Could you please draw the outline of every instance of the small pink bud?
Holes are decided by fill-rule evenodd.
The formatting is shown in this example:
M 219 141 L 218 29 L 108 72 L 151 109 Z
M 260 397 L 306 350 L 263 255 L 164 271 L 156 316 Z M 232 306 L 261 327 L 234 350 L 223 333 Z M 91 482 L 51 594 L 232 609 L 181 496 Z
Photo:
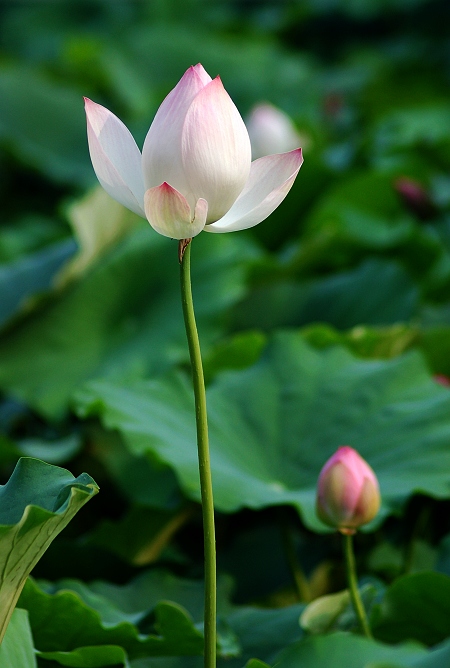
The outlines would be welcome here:
M 354 534 L 357 528 L 369 522 L 377 515 L 380 505 L 380 495 L 378 482 L 375 473 L 363 458 L 352 448 L 348 446 L 341 446 L 336 452 L 326 463 L 322 469 L 318 478 L 316 508 L 318 516 L 324 523 L 336 528 L 343 534 Z
M 407 209 L 421 220 L 427 220 L 433 218 L 436 214 L 435 207 L 427 190 L 418 182 L 408 177 L 402 176 L 394 180 L 394 187 Z
M 450 386 L 450 378 L 447 376 L 443 374 L 436 374 L 432 377 L 437 383 L 443 386 L 448 387 Z

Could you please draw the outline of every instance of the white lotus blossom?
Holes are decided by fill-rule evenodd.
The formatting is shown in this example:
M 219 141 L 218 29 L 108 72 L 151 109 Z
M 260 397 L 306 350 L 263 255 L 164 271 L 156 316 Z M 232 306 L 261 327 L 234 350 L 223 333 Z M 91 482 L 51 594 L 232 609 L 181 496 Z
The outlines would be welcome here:
M 189 68 L 177 85 L 163 101 L 151 125 L 144 143 L 142 154 L 128 129 L 117 117 L 104 107 L 85 98 L 89 148 L 93 167 L 102 186 L 114 199 L 148 220 L 151 226 L 162 235 L 178 239 L 192 238 L 203 230 L 211 232 L 227 232 L 249 228 L 256 225 L 269 216 L 289 192 L 303 161 L 301 148 L 286 153 L 267 156 L 251 162 L 250 138 L 242 118 L 218 77 L 213 80 L 199 63 Z

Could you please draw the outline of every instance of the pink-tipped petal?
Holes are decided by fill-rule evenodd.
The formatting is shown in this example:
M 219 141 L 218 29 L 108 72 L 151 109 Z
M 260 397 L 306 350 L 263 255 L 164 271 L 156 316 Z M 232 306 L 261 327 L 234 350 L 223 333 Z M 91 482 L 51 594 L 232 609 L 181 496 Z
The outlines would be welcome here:
M 182 165 L 182 132 L 186 114 L 188 109 L 196 95 L 212 80 L 200 64 L 189 68 L 173 90 L 169 93 L 160 106 L 150 127 L 144 143 L 142 155 L 142 167 L 146 189 L 158 186 L 165 181 L 171 183 L 176 189 L 185 194 L 188 188 Z M 191 205 L 196 205 L 192 200 Z
M 165 182 L 161 185 L 147 190 L 144 199 L 146 216 L 150 224 L 159 234 L 176 239 L 192 238 L 203 230 L 206 220 L 208 206 L 206 200 L 198 200 L 193 217 L 189 204 L 184 196 Z
M 301 148 L 287 153 L 267 156 L 254 161 L 251 166 L 249 178 L 241 194 L 229 211 L 218 221 L 205 227 L 205 231 L 220 233 L 241 230 L 255 226 L 269 216 L 279 205 L 287 195 L 294 181 L 303 162 Z
M 99 182 L 111 197 L 139 215 L 145 217 L 143 201 L 145 192 L 141 168 L 141 154 L 130 132 L 122 122 L 106 108 L 85 98 L 85 107 L 87 120 L 88 143 L 92 163 Z
M 198 65 L 193 66 L 193 68 L 196 73 L 200 78 L 200 79 L 205 87 L 212 80 L 209 74 L 208 74 L 200 63 L 196 64 Z
M 186 195 L 190 201 L 195 201 L 200 197 L 208 200 L 208 222 L 214 222 L 224 215 L 234 203 L 244 187 L 249 175 L 251 162 L 251 148 L 247 129 L 236 107 L 223 86 L 221 80 L 217 77 L 202 89 L 193 100 L 187 111 L 182 134 L 182 158 L 183 170 L 189 185 L 189 191 Z

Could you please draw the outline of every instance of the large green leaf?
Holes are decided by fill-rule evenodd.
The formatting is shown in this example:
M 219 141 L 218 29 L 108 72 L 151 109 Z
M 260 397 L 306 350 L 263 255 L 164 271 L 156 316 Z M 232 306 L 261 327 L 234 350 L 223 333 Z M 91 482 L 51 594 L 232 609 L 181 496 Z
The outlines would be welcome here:
M 238 657 L 218 657 L 217 668 L 241 668 L 246 661 L 250 662 L 247 668 L 253 668 L 252 659 L 254 663 L 254 668 L 262 668 L 266 665 L 263 661 L 272 665 L 275 658 L 283 648 L 297 641 L 304 634 L 299 626 L 299 615 L 305 606 L 297 604 L 282 608 L 268 609 L 247 606 L 235 608 L 226 618 L 227 623 L 235 633 L 242 648 Z M 178 658 L 162 658 L 155 660 L 155 668 L 202 668 L 204 660 L 200 657 L 180 657 Z M 144 662 L 137 661 L 131 665 L 137 668 L 148 668 Z
M 0 646 L 0 668 L 36 668 L 37 665 L 33 647 L 33 640 L 26 610 L 17 608 L 14 611 L 7 629 L 6 633 Z
M 419 292 L 418 288 L 407 271 L 396 262 L 380 259 L 369 259 L 356 268 L 323 278 L 299 282 L 276 282 L 256 288 L 250 294 L 236 309 L 235 318 L 240 327 L 259 327 L 265 330 L 269 330 L 275 327 L 300 326 L 313 322 L 327 322 L 340 329 L 347 329 L 363 323 L 370 325 L 384 325 L 410 320 L 418 306 Z
M 127 655 L 125 651 L 122 647 L 110 645 L 100 645 L 102 646 L 84 647 L 78 648 L 69 652 L 36 652 L 41 659 L 45 659 L 56 662 L 60 665 L 72 668 L 102 668 L 108 666 L 128 668 L 129 666 Z
M 280 668 L 325 668 L 332 656 L 333 666 L 346 666 L 346 668 L 364 668 L 372 665 L 376 662 L 383 662 L 383 665 L 404 667 L 414 665 L 414 662 L 426 656 L 426 650 L 420 646 L 408 645 L 393 647 L 343 632 L 338 632 L 333 634 L 321 636 L 315 636 L 293 644 L 281 652 L 276 658 L 275 665 Z
M 414 221 L 404 211 L 392 185 L 392 177 L 371 172 L 363 172 L 339 182 L 319 200 L 307 219 L 305 233 L 297 254 L 293 259 L 293 263 L 304 274 L 305 268 L 330 267 L 341 268 L 366 251 L 384 252 L 403 245 L 408 242 L 415 233 Z
M 73 240 L 66 240 L 49 246 L 21 259 L 0 266 L 0 326 L 2 326 L 22 308 L 29 305 L 30 299 L 35 295 L 49 290 L 57 272 L 66 261 L 74 254 L 76 247 Z
M 313 271 L 328 271 L 332 268 L 341 270 L 367 256 L 367 253 L 376 254 L 396 252 L 397 259 L 401 259 L 412 273 L 422 280 L 442 256 L 443 248 L 433 231 L 424 226 L 419 226 L 407 212 L 394 188 L 394 177 L 389 174 L 381 174 L 374 171 L 367 171 L 348 177 L 337 184 L 320 199 L 307 219 L 304 234 L 296 252 L 291 258 L 288 266 L 303 276 Z
M 381 157 L 415 146 L 419 147 L 450 143 L 450 125 L 449 116 L 450 108 L 448 104 L 423 105 L 394 110 L 384 115 L 376 125 L 374 136 L 374 153 L 372 157 L 379 161 Z
M 154 608 L 154 628 L 152 633 L 142 633 L 136 624 L 144 619 L 149 608 L 132 612 L 119 608 L 104 598 L 85 588 L 80 583 L 79 587 L 86 595 L 88 602 L 83 599 L 79 593 L 66 587 L 53 594 L 45 592 L 29 579 L 20 598 L 20 605 L 29 611 L 30 621 L 36 648 L 42 652 L 70 652 L 82 648 L 97 646 L 113 645 L 123 647 L 130 657 L 172 655 L 200 655 L 203 650 L 203 635 L 194 625 L 192 620 L 184 608 L 176 603 L 168 601 L 159 601 Z
M 277 609 L 260 609 L 253 607 L 243 607 L 237 609 L 226 619 L 235 632 L 242 646 L 242 652 L 239 658 L 232 659 L 222 664 L 234 668 L 239 668 L 245 660 L 255 656 L 271 665 L 280 649 L 298 640 L 303 633 L 299 626 L 299 617 L 305 606 L 299 604 Z
M 304 330 L 305 339 L 316 347 L 323 348 L 338 344 L 345 345 L 356 354 L 363 357 L 385 359 L 395 357 L 412 348 L 418 348 L 423 354 L 431 371 L 435 374 L 441 374 L 450 376 L 450 327 L 446 325 L 421 327 L 415 324 L 398 324 L 388 327 L 369 327 L 361 325 L 344 332 L 338 331 L 325 324 L 314 324 Z
M 61 182 L 74 182 L 85 186 L 94 181 L 85 141 L 85 122 L 83 111 L 82 93 L 73 88 L 54 84 L 45 74 L 29 67 L 11 64 L 0 70 L 0 142 L 7 142 L 18 158 L 38 169 L 52 179 Z
M 204 590 L 202 582 L 180 579 L 166 572 L 154 570 L 143 573 L 126 585 L 115 585 L 107 582 L 97 581 L 88 585 L 76 580 L 64 580 L 54 584 L 42 582 L 42 588 L 32 579 L 28 580 L 21 596 L 20 605 L 28 610 L 36 647 L 42 652 L 72 652 L 76 649 L 112 645 L 122 646 L 131 658 L 143 656 L 190 656 L 201 655 L 203 650 L 203 635 L 199 629 L 203 618 Z M 230 606 L 228 602 L 230 585 L 228 578 L 219 579 L 218 594 L 218 609 L 220 614 L 228 613 Z
M 187 356 L 179 292 L 179 269 L 176 243 L 158 235 L 145 224 L 111 252 L 79 283 L 70 287 L 58 297 L 8 331 L 0 341 L 0 385 L 9 392 L 20 397 L 38 409 L 50 414 L 58 414 L 65 410 L 69 397 L 76 386 L 87 378 L 109 375 L 129 377 L 147 375 Z M 194 263 L 193 280 L 199 326 L 205 346 L 219 331 L 224 310 L 242 296 L 244 289 L 245 261 L 254 256 L 254 247 L 241 235 L 203 235 L 195 240 L 193 249 Z
M 450 577 L 441 573 L 429 572 L 419 572 L 397 579 L 387 591 L 382 601 L 373 612 L 373 629 L 376 637 L 387 642 L 398 642 L 413 639 L 423 642 L 429 645 L 434 645 L 450 636 Z
M 315 516 L 315 487 L 320 469 L 339 445 L 350 444 L 373 466 L 379 479 L 383 498 L 383 509 L 378 521 L 388 512 L 397 511 L 411 494 L 419 491 L 438 497 L 448 497 L 450 476 L 450 393 L 432 380 L 419 353 L 413 352 L 391 360 L 369 361 L 356 358 L 339 346 L 317 351 L 305 343 L 300 333 L 285 332 L 276 336 L 259 363 L 242 371 L 223 373 L 210 388 L 208 402 L 213 477 L 216 507 L 229 513 L 243 507 L 261 508 L 269 505 L 292 504 L 301 512 L 307 525 L 315 529 L 324 528 Z M 160 380 L 122 384 L 105 381 L 91 382 L 77 395 L 80 415 L 99 414 L 106 426 L 120 431 L 134 454 L 153 453 L 174 468 L 186 493 L 198 500 L 199 494 L 192 393 L 189 385 L 182 377 L 169 377 Z
M 49 545 L 87 501 L 98 492 L 98 488 L 90 476 L 82 474 L 75 479 L 68 471 L 31 458 L 21 458 L 8 482 L 0 490 L 0 640 L 4 633 L 13 610 L 27 577 Z

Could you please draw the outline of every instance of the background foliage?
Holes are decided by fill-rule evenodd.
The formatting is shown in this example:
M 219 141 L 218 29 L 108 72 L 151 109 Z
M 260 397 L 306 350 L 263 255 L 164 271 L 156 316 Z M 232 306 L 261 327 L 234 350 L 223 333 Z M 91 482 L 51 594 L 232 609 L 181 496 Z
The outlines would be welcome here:
M 202 665 L 202 543 L 187 354 L 179 302 L 176 243 L 155 234 L 146 223 L 120 207 L 97 188 L 87 149 L 82 95 L 104 104 L 125 121 L 141 145 L 157 107 L 189 65 L 200 61 L 211 75 L 219 74 L 244 117 L 260 100 L 270 101 L 291 115 L 303 140 L 305 163 L 288 198 L 269 219 L 250 231 L 226 235 L 200 235 L 193 245 L 194 289 L 208 385 L 218 532 L 220 640 L 220 667 L 238 668 L 291 667 L 348 666 L 440 667 L 450 662 L 450 398 L 447 378 L 450 374 L 450 56 L 448 41 L 450 6 L 445 0 L 204 0 L 9 2 L 0 3 L 0 483 L 6 483 L 20 455 L 91 474 L 102 490 L 50 546 L 26 585 L 0 651 L 0 668 L 125 666 L 129 668 L 195 668 Z M 346 594 L 339 540 L 314 518 L 314 488 L 320 468 L 337 446 L 355 446 L 377 471 L 383 497 L 382 513 L 356 540 L 363 595 L 370 612 L 375 641 L 359 638 Z

